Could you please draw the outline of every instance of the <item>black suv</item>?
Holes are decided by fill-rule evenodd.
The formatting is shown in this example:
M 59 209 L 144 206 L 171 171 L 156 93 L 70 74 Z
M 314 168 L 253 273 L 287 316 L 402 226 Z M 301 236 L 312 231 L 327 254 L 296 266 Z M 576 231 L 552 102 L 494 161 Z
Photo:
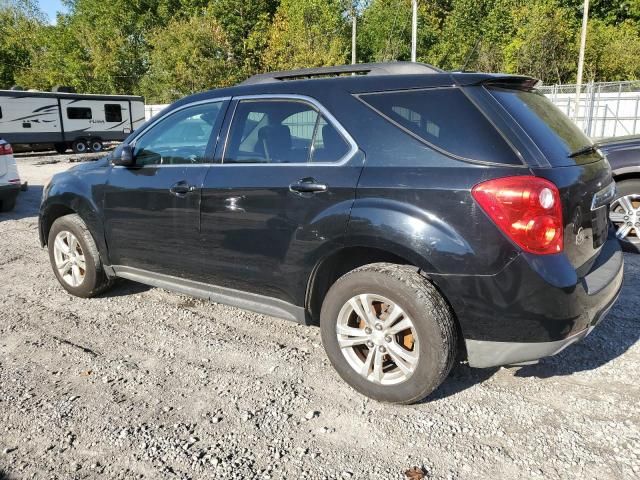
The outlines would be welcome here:
M 519 76 L 444 72 L 424 64 L 393 63 L 323 68 L 258 75 L 237 86 L 198 94 L 178 101 L 136 131 L 107 158 L 60 173 L 45 187 L 40 213 L 40 240 L 48 247 L 54 272 L 66 291 L 86 298 L 102 292 L 120 277 L 302 323 L 319 324 L 325 350 L 338 373 L 359 392 L 382 401 L 409 403 L 422 399 L 442 383 L 459 355 L 475 368 L 530 362 L 556 353 L 587 335 L 611 307 L 622 287 L 623 257 L 608 222 L 608 206 L 615 193 L 610 167 L 601 154 L 572 122 L 534 89 L 536 80 Z

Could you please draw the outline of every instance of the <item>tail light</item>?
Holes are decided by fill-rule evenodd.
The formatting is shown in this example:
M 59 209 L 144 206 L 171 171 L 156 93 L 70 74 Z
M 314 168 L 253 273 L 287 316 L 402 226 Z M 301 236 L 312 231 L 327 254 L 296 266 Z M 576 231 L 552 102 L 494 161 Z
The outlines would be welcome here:
M 563 252 L 563 231 L 562 212 L 559 192 L 557 187 L 551 182 L 541 178 L 529 176 L 516 176 L 490 180 L 479 184 L 472 188 L 472 195 L 476 201 L 498 227 L 514 242 L 526 252 L 543 255 Z
M 7 143 L 3 144 L 0 144 L 0 155 L 6 155 L 13 154 L 13 152 L 11 144 Z

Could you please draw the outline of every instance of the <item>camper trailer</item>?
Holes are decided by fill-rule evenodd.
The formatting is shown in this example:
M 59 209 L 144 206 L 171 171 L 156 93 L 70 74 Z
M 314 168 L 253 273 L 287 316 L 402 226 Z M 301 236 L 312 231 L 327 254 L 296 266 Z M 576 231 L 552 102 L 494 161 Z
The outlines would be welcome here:
M 0 137 L 14 145 L 33 145 L 52 144 L 60 154 L 70 148 L 77 153 L 102 151 L 104 141 L 121 141 L 145 121 L 144 99 L 138 96 L 80 94 L 72 93 L 20 91 L 21 90 L 0 90 Z

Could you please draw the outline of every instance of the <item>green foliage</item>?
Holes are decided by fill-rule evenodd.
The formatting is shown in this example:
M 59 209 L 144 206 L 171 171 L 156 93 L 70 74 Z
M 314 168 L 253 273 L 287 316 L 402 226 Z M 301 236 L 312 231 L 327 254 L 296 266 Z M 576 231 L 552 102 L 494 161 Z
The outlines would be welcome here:
M 571 81 L 574 75 L 576 60 L 578 56 L 576 30 L 573 19 L 569 10 L 560 6 L 556 0 L 542 0 L 542 1 L 527 3 L 514 11 L 515 32 L 511 41 L 507 43 L 504 50 L 505 58 L 505 70 L 510 73 L 524 74 L 533 76 L 547 83 L 563 83 Z
M 29 0 L 18 0 L 14 1 L 0 0 L 0 88 L 9 88 L 17 82 L 16 75 L 20 68 L 29 65 L 30 59 L 30 45 L 35 41 L 38 30 L 44 25 L 44 17 L 37 7 L 37 4 Z
M 227 85 L 260 71 L 346 63 L 351 57 L 351 18 L 356 15 L 358 28 L 357 55 L 358 62 L 404 60 L 410 58 L 411 0 L 65 0 L 68 13 L 58 16 L 56 25 L 48 25 L 35 0 L 0 0 L 0 89 L 17 83 L 27 88 L 49 89 L 56 85 L 70 85 L 83 92 L 118 93 L 143 93 L 151 101 L 168 101 L 197 90 Z M 570 82 L 575 80 L 583 0 L 419 0 L 418 59 L 446 69 L 466 69 L 534 75 L 546 82 Z M 627 80 L 640 78 L 640 0 L 591 0 L 585 71 L 586 80 Z
M 272 25 L 269 30 L 267 47 L 264 53 L 263 60 L 265 66 L 269 69 L 291 69 L 301 67 L 308 67 L 341 64 L 346 61 L 349 51 L 349 46 L 346 22 L 342 10 L 343 5 L 337 0 L 282 0 L 276 14 Z
M 268 34 L 268 30 L 279 3 L 277 0 L 218 0 L 212 3 L 210 11 L 224 29 L 228 41 L 232 47 L 233 55 L 236 63 L 244 72 L 248 76 L 260 70 L 262 61 L 261 53 L 266 47 L 266 38 Z
M 168 103 L 192 93 L 234 83 L 236 79 L 233 74 L 234 64 L 232 58 L 232 50 L 224 32 L 218 22 L 212 16 L 198 16 L 180 20 L 172 20 L 166 27 L 158 29 L 150 36 L 149 43 L 152 48 L 149 59 L 150 67 L 142 82 L 142 92 L 151 103 Z

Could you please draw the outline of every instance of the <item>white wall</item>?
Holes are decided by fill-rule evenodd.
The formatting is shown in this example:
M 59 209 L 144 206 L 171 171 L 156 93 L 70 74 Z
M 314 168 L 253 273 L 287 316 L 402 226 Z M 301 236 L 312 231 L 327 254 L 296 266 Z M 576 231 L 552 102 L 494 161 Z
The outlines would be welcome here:
M 145 120 L 149 120 L 152 117 L 160 112 L 166 107 L 170 104 L 151 104 L 149 105 L 145 105 Z

